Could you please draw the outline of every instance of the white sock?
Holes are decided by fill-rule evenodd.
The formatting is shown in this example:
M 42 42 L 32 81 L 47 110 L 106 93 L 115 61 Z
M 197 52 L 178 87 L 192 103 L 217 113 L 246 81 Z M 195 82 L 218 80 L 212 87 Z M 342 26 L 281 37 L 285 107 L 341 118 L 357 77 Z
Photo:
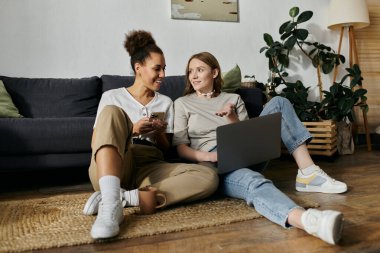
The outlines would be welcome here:
M 108 175 L 100 178 L 99 181 L 100 190 L 102 197 L 102 202 L 105 203 L 113 203 L 118 200 L 120 200 L 120 180 L 119 178 L 115 176 Z
M 123 196 L 125 201 L 126 201 L 126 206 L 138 206 L 139 204 L 139 190 L 137 189 L 133 189 L 135 190 L 127 191 L 123 192 Z
M 313 173 L 314 171 L 318 169 L 318 166 L 317 166 L 315 164 L 308 166 L 308 167 L 301 170 L 300 168 L 300 172 L 304 175 L 309 175 Z

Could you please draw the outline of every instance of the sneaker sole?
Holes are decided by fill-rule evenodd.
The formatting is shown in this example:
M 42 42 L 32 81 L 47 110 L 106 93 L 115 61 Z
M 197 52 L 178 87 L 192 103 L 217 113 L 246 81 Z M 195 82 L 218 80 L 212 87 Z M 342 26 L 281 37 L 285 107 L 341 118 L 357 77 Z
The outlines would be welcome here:
M 118 236 L 120 232 L 120 228 L 116 231 L 112 231 L 112 233 L 109 232 L 111 231 L 95 231 L 91 230 L 91 237 L 95 240 L 104 240 L 114 238 Z M 121 225 L 120 223 L 119 226 Z
M 95 240 L 101 240 L 110 239 L 118 236 L 119 232 L 120 231 L 118 231 L 114 233 L 109 233 L 109 231 L 105 232 L 104 231 L 98 232 L 99 231 L 95 232 L 91 231 L 91 237 Z
M 99 192 L 94 192 L 87 201 L 84 207 L 83 212 L 84 215 L 93 215 L 97 214 L 98 210 L 98 207 L 101 200 L 101 193 Z
M 334 189 L 326 190 L 322 189 L 321 187 L 315 186 L 306 185 L 306 187 L 305 188 L 296 186 L 296 190 L 300 192 L 309 192 L 326 193 L 343 193 L 347 191 L 347 188 L 343 189 L 339 189 L 333 190 Z

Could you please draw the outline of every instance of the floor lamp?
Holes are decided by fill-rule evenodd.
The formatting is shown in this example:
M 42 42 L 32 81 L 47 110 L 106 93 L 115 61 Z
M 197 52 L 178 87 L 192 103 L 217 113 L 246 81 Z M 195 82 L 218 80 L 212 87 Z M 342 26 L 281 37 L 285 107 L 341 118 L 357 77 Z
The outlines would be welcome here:
M 342 40 L 344 36 L 344 32 L 348 31 L 349 49 L 349 63 L 351 68 L 355 64 L 359 64 L 358 55 L 357 51 L 355 38 L 354 33 L 354 29 L 360 29 L 365 27 L 370 24 L 369 19 L 368 9 L 365 0 L 330 0 L 328 20 L 328 28 L 333 30 L 336 29 L 340 29 L 340 36 L 338 48 L 338 54 L 342 53 L 341 52 Z M 366 136 L 367 147 L 368 151 L 372 150 L 371 144 L 370 133 L 369 134 L 367 115 L 363 110 L 363 117 L 364 125 Z M 338 69 L 339 68 L 335 67 L 333 79 L 335 83 L 338 72 Z

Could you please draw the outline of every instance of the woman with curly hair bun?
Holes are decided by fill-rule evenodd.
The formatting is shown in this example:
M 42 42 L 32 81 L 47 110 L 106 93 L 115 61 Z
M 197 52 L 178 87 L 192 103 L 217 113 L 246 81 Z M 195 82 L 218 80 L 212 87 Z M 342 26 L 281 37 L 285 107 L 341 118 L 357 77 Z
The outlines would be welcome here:
M 103 94 L 99 105 L 93 130 L 92 145 L 92 155 L 89 173 L 92 185 L 96 191 L 87 202 L 83 210 L 86 215 L 98 214 L 91 230 L 91 236 L 95 239 L 102 239 L 116 236 L 119 232 L 119 227 L 123 220 L 123 206 L 139 206 L 139 188 L 146 186 L 151 186 L 155 187 L 166 196 L 166 202 L 161 204 L 166 206 L 181 202 L 188 202 L 201 199 L 209 196 L 217 189 L 218 179 L 216 172 L 212 169 L 201 165 L 178 163 L 168 163 L 164 161 L 162 150 L 170 146 L 169 135 L 173 133 L 173 103 L 170 98 L 157 92 L 160 87 L 165 76 L 165 59 L 162 51 L 156 44 L 150 32 L 143 31 L 132 31 L 126 35 L 124 46 L 130 56 L 131 65 L 135 75 L 135 80 L 132 86 L 109 90 Z M 150 118 L 156 112 L 160 112 L 163 118 Z

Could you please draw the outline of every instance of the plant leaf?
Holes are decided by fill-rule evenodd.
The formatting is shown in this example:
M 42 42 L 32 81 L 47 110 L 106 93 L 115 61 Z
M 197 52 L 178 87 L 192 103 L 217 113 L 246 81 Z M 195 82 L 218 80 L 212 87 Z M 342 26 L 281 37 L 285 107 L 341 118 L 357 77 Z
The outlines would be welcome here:
M 295 44 L 296 44 L 297 40 L 298 39 L 294 36 L 289 37 L 285 42 L 284 45 L 289 51 L 293 49 Z
M 358 75 L 361 75 L 361 71 L 359 65 L 358 64 L 354 64 L 352 68 L 353 68 L 354 72 Z
M 284 33 L 286 28 L 291 22 L 292 21 L 288 21 L 284 23 L 280 26 L 279 30 L 279 34 L 283 34 Z
M 275 49 L 274 48 L 270 48 L 265 52 L 271 57 L 277 56 L 275 55 L 277 54 Z
M 365 89 L 356 89 L 358 90 L 354 91 L 354 96 L 359 97 L 360 97 L 364 96 L 367 92 L 367 90 Z
M 268 49 L 268 47 L 263 47 L 260 49 L 260 53 L 262 53 L 264 51 Z
M 307 38 L 309 34 L 308 30 L 304 29 L 296 29 L 294 32 L 294 36 L 298 38 L 296 39 L 302 40 L 302 41 L 306 39 Z
M 264 36 L 264 40 L 268 46 L 274 45 L 273 44 L 274 42 L 272 36 L 270 34 L 266 33 L 264 33 L 263 38 Z
M 278 57 L 279 63 L 285 67 L 286 69 L 289 65 L 289 59 L 287 55 L 285 54 L 279 54 Z
M 330 91 L 334 97 L 337 93 L 338 95 L 338 92 L 340 85 L 333 85 L 330 87 Z
M 293 34 L 291 32 L 287 32 L 283 34 L 282 34 L 280 38 L 281 40 L 285 40 L 286 39 Z
M 341 63 L 345 63 L 345 57 L 343 55 L 339 55 L 339 59 Z
M 290 9 L 289 14 L 292 18 L 296 17 L 299 13 L 299 7 L 294 7 Z
M 356 75 L 355 74 L 355 72 L 353 68 L 346 68 L 346 71 L 352 76 Z
M 341 80 L 340 84 L 344 83 L 347 78 L 350 76 L 348 74 L 344 76 Z
M 322 65 L 322 70 L 324 74 L 327 74 L 331 72 L 334 68 L 334 64 L 332 63 L 325 63 L 323 64 Z
M 307 21 L 310 20 L 313 15 L 313 12 L 311 11 L 307 11 L 303 12 L 298 16 L 297 23 L 302 23 Z

